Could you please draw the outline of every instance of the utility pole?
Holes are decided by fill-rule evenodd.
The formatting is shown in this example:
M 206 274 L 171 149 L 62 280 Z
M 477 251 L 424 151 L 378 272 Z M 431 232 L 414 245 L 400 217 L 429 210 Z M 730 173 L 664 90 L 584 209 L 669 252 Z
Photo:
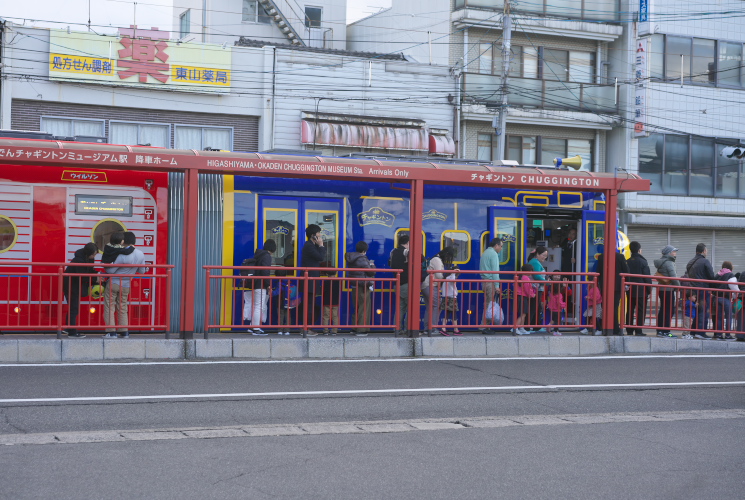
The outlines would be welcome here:
M 512 28 L 511 21 L 509 0 L 504 0 L 503 26 L 502 61 L 501 104 L 499 108 L 499 115 L 498 126 L 494 129 L 497 136 L 497 157 L 493 160 L 505 160 L 505 139 L 508 99 L 508 75 L 510 70 L 511 48 L 511 34 Z

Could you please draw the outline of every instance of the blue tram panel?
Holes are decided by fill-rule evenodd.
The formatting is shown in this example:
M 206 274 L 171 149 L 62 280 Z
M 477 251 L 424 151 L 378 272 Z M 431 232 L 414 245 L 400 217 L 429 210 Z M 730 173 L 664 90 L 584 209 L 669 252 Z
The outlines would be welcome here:
M 310 223 L 319 223 L 334 255 L 328 260 L 331 266 L 345 267 L 344 254 L 354 250 L 358 240 L 369 244 L 368 256 L 378 269 L 387 269 L 390 254 L 399 236 L 410 231 L 408 186 L 381 182 L 340 181 L 236 176 L 234 180 L 234 240 L 224 242 L 233 249 L 233 262 L 224 263 L 238 265 L 269 237 L 275 238 L 280 249 L 275 256 L 275 265 L 294 266 L 303 264 L 299 255 L 305 240 L 305 227 Z M 424 197 L 423 226 L 424 255 L 429 259 L 446 246 L 454 246 L 457 251 L 456 261 L 461 269 L 478 269 L 481 254 L 489 241 L 495 234 L 505 239 L 501 267 L 504 271 L 516 271 L 528 258 L 529 216 L 550 218 L 557 212 L 578 226 L 582 225 L 583 213 L 604 209 L 604 198 L 599 194 L 549 190 L 545 191 L 434 185 L 426 185 Z M 583 249 L 583 271 L 588 266 L 587 252 Z M 382 309 L 381 313 L 387 315 L 388 309 L 376 304 L 374 309 Z

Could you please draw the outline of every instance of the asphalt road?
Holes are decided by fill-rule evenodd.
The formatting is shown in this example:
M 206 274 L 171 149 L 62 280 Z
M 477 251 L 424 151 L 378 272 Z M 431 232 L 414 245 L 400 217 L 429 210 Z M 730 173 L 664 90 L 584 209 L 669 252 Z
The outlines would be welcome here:
M 264 362 L 11 366 L 0 366 L 0 498 L 612 498 L 741 498 L 745 480 L 742 470 L 745 447 L 745 357 L 728 356 L 620 357 L 615 358 L 484 360 L 459 359 L 351 362 Z

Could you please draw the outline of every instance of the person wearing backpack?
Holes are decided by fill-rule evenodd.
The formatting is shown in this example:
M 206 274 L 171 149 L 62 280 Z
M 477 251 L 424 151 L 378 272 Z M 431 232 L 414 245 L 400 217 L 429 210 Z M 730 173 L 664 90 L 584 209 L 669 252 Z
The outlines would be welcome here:
M 736 278 L 733 272 L 733 266 L 731 262 L 725 261 L 717 274 L 715 279 L 722 282 L 713 294 L 716 299 L 713 303 L 716 312 L 715 319 L 716 330 L 721 331 L 713 334 L 713 338 L 721 340 L 730 339 L 734 339 L 730 332 L 732 328 L 732 301 L 733 293 L 739 291 Z
M 81 263 L 90 264 L 87 266 L 69 266 L 64 270 L 63 287 L 63 292 L 68 304 L 68 317 L 67 322 L 70 328 L 64 332 L 70 338 L 83 338 L 86 336 L 78 332 L 76 328 L 80 302 L 81 297 L 88 297 L 91 280 L 91 276 L 71 276 L 75 274 L 95 274 L 95 270 L 92 265 L 96 256 L 98 249 L 95 243 L 89 242 L 83 247 L 75 251 L 74 257 L 70 263 Z
M 367 325 L 371 324 L 371 314 L 372 310 L 371 297 L 371 289 L 374 283 L 372 280 L 368 280 L 356 279 L 348 283 L 351 295 L 353 318 L 353 323 L 359 327 L 355 329 L 356 336 L 366 336 L 369 330 Z M 347 271 L 348 278 L 372 278 L 376 275 L 372 269 L 376 266 L 367 258 L 366 253 L 369 247 L 367 243 L 363 241 L 359 241 L 356 245 L 356 252 L 349 252 L 345 255 L 346 267 L 356 269 Z
M 675 268 L 674 264 L 677 256 L 678 249 L 668 244 L 661 250 L 662 256 L 653 262 L 657 270 L 658 294 L 659 300 L 657 322 L 657 336 L 674 338 L 676 336 L 669 331 L 673 313 L 675 308 L 674 299 L 674 291 L 675 289 L 658 285 L 672 285 L 676 286 L 681 285 L 679 281 L 671 278 L 676 278 Z
M 687 263 L 686 270 L 686 277 L 691 279 L 714 280 L 715 276 L 712 265 L 707 258 L 708 250 L 704 243 L 699 243 L 696 248 L 696 256 Z M 697 308 L 697 320 L 695 328 L 701 330 L 693 336 L 698 339 L 711 339 L 706 333 L 710 318 L 710 293 L 703 289 L 711 287 L 706 283 L 698 283 L 694 282 L 693 286 L 699 289 L 695 291 L 698 293 Z
M 271 276 L 270 269 L 258 269 L 253 272 L 253 277 L 246 279 L 246 283 L 251 289 L 251 298 L 252 302 L 251 311 L 251 323 L 253 327 L 252 335 L 268 335 L 259 326 L 266 321 L 268 308 L 267 303 L 268 296 L 267 291 L 271 286 L 271 280 L 262 278 Z M 254 257 L 256 267 L 272 267 L 272 256 L 276 250 L 276 241 L 269 239 L 265 241 L 262 249 L 256 251 Z
M 427 318 L 431 317 L 431 326 L 430 333 L 436 333 L 436 326 L 439 322 L 440 310 L 440 287 L 441 283 L 435 281 L 432 288 L 432 294 L 430 297 L 430 279 L 439 280 L 444 279 L 444 275 L 441 271 L 452 267 L 455 254 L 453 247 L 446 247 L 430 260 L 427 269 L 436 273 L 427 273 L 422 285 L 422 293 L 424 297 L 426 309 L 424 319 L 426 328 L 427 324 Z

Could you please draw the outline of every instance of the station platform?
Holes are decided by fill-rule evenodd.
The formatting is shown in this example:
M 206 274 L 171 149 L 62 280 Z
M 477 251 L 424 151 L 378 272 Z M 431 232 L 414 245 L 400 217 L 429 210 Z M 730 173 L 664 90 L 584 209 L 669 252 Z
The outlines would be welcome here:
M 657 338 L 651 329 L 647 336 L 598 336 L 571 334 L 557 336 L 535 333 L 530 335 L 516 336 L 506 333 L 487 335 L 471 332 L 455 337 L 435 335 L 414 338 L 396 337 L 391 333 L 373 333 L 366 337 L 357 337 L 351 334 L 325 335 L 303 338 L 297 334 L 287 336 L 274 334 L 259 336 L 243 333 L 212 333 L 207 340 L 199 333 L 194 340 L 166 339 L 164 334 L 144 334 L 132 333 L 128 339 L 103 339 L 101 333 L 86 333 L 87 338 L 70 338 L 56 339 L 55 333 L 14 333 L 0 334 L 0 363 L 45 363 L 78 362 L 238 360 L 335 359 L 438 357 L 560 357 L 573 356 L 686 354 L 745 354 L 745 341 L 691 340 L 676 338 Z

